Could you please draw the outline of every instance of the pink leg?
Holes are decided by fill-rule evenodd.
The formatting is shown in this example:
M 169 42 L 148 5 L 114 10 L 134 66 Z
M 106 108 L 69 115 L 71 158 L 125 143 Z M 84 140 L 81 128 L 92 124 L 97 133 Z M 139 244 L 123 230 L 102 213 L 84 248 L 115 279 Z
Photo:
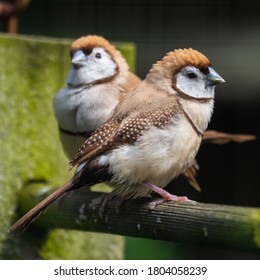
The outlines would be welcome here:
M 143 184 L 150 189 L 155 192 L 159 194 L 163 198 L 161 198 L 150 203 L 149 202 L 149 207 L 151 210 L 155 208 L 158 205 L 164 202 L 165 201 L 176 201 L 191 202 L 195 202 L 191 200 L 190 200 L 185 196 L 178 196 L 171 194 L 163 189 L 147 182 L 144 182 Z

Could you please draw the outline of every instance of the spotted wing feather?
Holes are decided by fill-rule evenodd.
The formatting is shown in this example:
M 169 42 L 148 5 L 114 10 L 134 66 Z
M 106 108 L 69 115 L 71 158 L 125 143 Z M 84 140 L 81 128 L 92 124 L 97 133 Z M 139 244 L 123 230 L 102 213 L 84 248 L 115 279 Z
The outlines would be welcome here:
M 72 168 L 81 163 L 85 161 L 86 161 L 92 157 L 94 157 L 101 153 L 106 151 L 107 150 L 112 146 L 113 140 L 119 125 L 118 123 L 113 121 L 110 121 L 102 125 L 94 132 L 92 134 L 81 146 L 76 153 L 70 164 Z
M 169 123 L 176 113 L 177 109 L 176 106 L 170 105 L 161 110 L 157 109 L 150 111 L 140 113 L 132 114 L 128 116 L 121 116 L 123 115 L 116 116 L 104 124 L 89 137 L 83 144 L 79 149 L 71 162 L 71 166 L 73 167 L 81 163 L 99 155 L 107 151 L 115 148 L 123 144 L 130 144 L 134 142 L 151 126 L 162 128 Z

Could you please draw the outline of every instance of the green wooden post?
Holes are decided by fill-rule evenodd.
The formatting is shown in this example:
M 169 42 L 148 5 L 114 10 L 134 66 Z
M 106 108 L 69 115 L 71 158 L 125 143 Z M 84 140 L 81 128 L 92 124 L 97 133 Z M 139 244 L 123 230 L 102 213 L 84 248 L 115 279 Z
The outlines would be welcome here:
M 52 259 L 123 259 L 124 237 L 106 234 L 57 229 L 48 231 L 40 231 L 33 227 L 28 230 L 24 235 L 16 237 L 7 234 L 8 227 L 19 217 L 17 209 L 19 194 L 25 188 L 34 184 L 41 188 L 43 194 L 46 186 L 57 187 L 66 181 L 72 174 L 68 172 L 68 161 L 63 153 L 59 140 L 57 127 L 52 108 L 52 97 L 64 84 L 69 65 L 69 48 L 71 40 L 54 39 L 34 37 L 16 36 L 8 36 L 1 33 L 0 41 L 0 135 L 0 259 L 29 259 L 33 258 Z M 134 67 L 135 47 L 132 43 L 118 43 L 117 45 L 128 60 L 132 71 Z

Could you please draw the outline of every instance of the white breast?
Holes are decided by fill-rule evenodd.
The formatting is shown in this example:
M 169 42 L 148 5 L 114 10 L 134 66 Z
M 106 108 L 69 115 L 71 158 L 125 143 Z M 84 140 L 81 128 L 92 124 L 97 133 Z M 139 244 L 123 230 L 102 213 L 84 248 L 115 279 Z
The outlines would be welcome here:
M 66 87 L 62 89 L 55 95 L 54 100 L 54 111 L 60 127 L 66 130 L 73 132 L 85 132 L 89 131 L 91 132 L 95 130 L 105 121 L 106 121 L 110 113 L 117 103 L 118 99 L 119 91 L 117 87 L 113 86 L 109 87 L 105 85 L 98 85 L 91 88 L 86 89 L 82 88 L 77 89 L 73 89 Z
M 203 133 L 206 129 L 211 118 L 213 110 L 214 104 L 214 100 L 212 99 L 204 103 L 197 102 L 193 102 L 188 100 L 183 100 L 183 98 L 180 102 L 182 105 L 185 111 L 189 116 L 198 130 Z

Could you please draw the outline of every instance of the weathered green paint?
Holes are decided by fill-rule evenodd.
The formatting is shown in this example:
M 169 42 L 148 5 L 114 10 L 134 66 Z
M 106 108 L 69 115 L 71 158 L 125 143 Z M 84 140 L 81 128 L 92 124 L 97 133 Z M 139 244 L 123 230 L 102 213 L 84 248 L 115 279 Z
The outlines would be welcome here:
M 108 236 L 101 250 L 97 251 L 93 249 L 96 243 L 100 244 L 104 238 L 99 236 L 95 239 L 96 234 L 88 234 L 80 232 L 57 230 L 48 233 L 44 236 L 39 237 L 40 241 L 36 237 L 35 242 L 28 237 L 33 235 L 33 228 L 21 237 L 10 236 L 5 233 L 18 216 L 16 209 L 19 192 L 25 187 L 33 182 L 41 182 L 42 186 L 47 185 L 58 186 L 70 177 L 71 173 L 68 172 L 68 161 L 63 153 L 59 140 L 57 127 L 52 108 L 52 98 L 59 88 L 63 86 L 69 65 L 69 47 L 72 40 L 64 39 L 55 39 L 19 36 L 8 36 L 1 33 L 0 41 L 0 174 L 0 259 L 32 258 L 61 259 L 71 258 L 78 259 L 123 258 L 122 238 Z M 117 44 L 133 68 L 134 66 L 135 45 L 126 43 Z M 112 244 L 118 243 L 120 245 L 111 247 L 115 249 L 109 255 L 106 251 L 111 250 L 109 243 L 109 237 Z M 85 248 L 92 248 L 86 251 Z

